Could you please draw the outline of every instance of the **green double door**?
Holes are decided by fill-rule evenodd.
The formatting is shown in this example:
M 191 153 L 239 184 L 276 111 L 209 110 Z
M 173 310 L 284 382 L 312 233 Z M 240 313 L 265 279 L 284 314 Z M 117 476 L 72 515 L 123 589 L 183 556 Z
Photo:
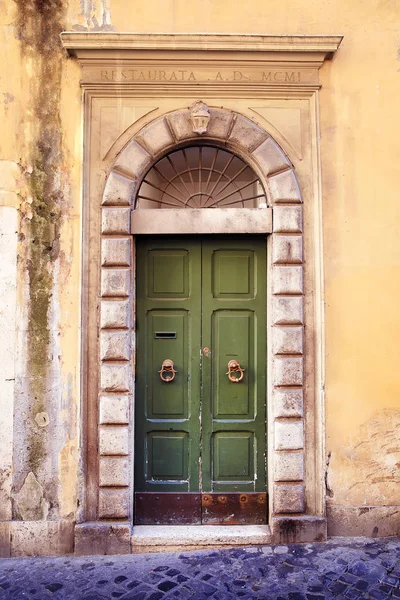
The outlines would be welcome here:
M 135 441 L 135 520 L 137 524 L 266 523 L 266 517 L 266 300 L 266 237 L 199 236 L 195 237 L 137 237 L 137 333 Z

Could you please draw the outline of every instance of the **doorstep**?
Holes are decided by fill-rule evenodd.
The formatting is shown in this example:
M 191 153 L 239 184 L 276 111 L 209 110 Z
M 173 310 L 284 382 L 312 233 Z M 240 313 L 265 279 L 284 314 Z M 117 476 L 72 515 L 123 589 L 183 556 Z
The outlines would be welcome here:
M 197 526 L 139 525 L 133 527 L 131 539 L 131 553 L 185 551 L 197 549 L 224 548 L 238 546 L 266 545 L 272 543 L 271 528 L 267 525 L 237 525 L 211 526 L 203 525 Z

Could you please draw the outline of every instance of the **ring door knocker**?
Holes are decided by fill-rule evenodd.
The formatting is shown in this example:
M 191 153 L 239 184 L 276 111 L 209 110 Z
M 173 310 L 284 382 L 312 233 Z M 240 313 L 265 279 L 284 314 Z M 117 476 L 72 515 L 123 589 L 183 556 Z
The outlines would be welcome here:
M 242 369 L 239 362 L 235 360 L 230 360 L 228 363 L 228 370 L 227 374 L 230 381 L 233 382 L 238 383 L 242 381 L 244 377 L 244 373 L 245 369 Z
M 159 372 L 161 380 L 166 383 L 169 383 L 173 381 L 177 372 L 174 368 L 174 364 L 172 360 L 168 359 L 166 359 L 162 362 L 161 369 Z

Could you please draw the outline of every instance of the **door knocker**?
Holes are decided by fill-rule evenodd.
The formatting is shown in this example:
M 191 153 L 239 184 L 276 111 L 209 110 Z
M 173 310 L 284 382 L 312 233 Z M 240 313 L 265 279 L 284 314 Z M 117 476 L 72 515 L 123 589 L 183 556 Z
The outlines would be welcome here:
M 172 382 L 175 378 L 175 376 L 177 372 L 174 368 L 174 364 L 172 360 L 168 359 L 166 359 L 162 362 L 161 369 L 159 372 L 161 380 L 167 383 Z
M 238 361 L 237 361 L 233 359 L 228 362 L 228 370 L 227 374 L 230 381 L 232 382 L 236 382 L 237 383 L 243 380 L 244 376 L 244 370 L 246 369 L 242 369 Z

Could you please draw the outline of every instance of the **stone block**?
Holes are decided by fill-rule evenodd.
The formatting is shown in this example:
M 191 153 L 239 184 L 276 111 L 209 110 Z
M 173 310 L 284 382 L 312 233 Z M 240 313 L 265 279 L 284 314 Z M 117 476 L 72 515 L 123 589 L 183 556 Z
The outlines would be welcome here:
M 116 170 L 120 170 L 128 175 L 133 179 L 135 179 L 142 174 L 146 167 L 150 166 L 151 157 L 149 153 L 136 142 L 137 141 L 131 140 L 122 150 L 115 164 Z
M 275 450 L 293 450 L 302 449 L 304 446 L 304 429 L 303 420 L 299 419 L 295 420 L 275 420 L 274 435 L 274 444 Z
M 303 383 L 303 358 L 275 358 L 273 364 L 273 382 L 274 386 L 301 386 Z
M 99 429 L 99 451 L 101 456 L 126 456 L 129 452 L 129 428 L 125 426 L 101 426 Z
M 273 294 L 303 294 L 303 270 L 301 266 L 273 266 L 273 279 L 272 284 L 273 290 Z
M 100 356 L 101 360 L 130 360 L 131 356 L 131 350 L 130 335 L 127 331 L 123 332 L 107 331 L 102 331 L 100 337 Z
M 230 134 L 228 142 L 239 146 L 243 149 L 244 148 L 250 152 L 259 146 L 267 137 L 266 132 L 259 128 L 257 124 L 245 117 L 238 115 L 235 120 Z
M 10 522 L 0 522 L 0 558 L 9 558 L 11 554 L 10 535 Z
M 60 555 L 72 553 L 74 548 L 74 521 L 49 521 L 40 520 L 36 521 L 14 521 L 10 522 L 11 547 L 11 557 L 30 556 L 35 556 Z
M 193 130 L 190 121 L 190 115 L 189 110 L 181 110 L 183 111 L 178 111 L 166 116 L 168 120 L 169 125 L 175 136 L 177 141 L 190 138 L 194 136 Z
M 133 371 L 130 363 L 112 364 L 102 363 L 100 370 L 101 390 L 111 392 L 130 392 L 132 388 Z
M 293 172 L 290 170 L 285 172 L 272 175 L 268 178 L 268 183 L 272 202 L 292 202 L 297 203 L 301 202 L 301 197 L 299 188 Z
M 319 516 L 302 516 L 292 517 L 272 517 L 273 544 L 307 543 L 320 542 L 326 541 L 327 537 L 327 519 Z
M 131 396 L 127 395 L 116 395 L 106 396 L 100 396 L 99 409 L 99 418 L 100 424 L 129 424 L 129 417 L 131 401 Z
M 102 208 L 102 234 L 130 234 L 130 218 L 131 212 L 130 208 Z
M 273 233 L 300 233 L 303 231 L 302 218 L 302 206 L 281 206 L 277 205 L 273 207 Z
M 304 456 L 303 452 L 276 452 L 273 459 L 274 463 L 274 481 L 302 481 L 304 478 Z
M 174 141 L 165 118 L 162 118 L 147 125 L 140 133 L 138 139 L 147 149 L 154 157 L 163 150 L 165 150 L 174 143 Z
M 102 200 L 102 205 L 124 206 L 128 206 L 132 203 L 136 182 L 130 179 L 113 172 L 111 172 L 108 177 L 105 187 Z
M 130 238 L 103 238 L 101 242 L 101 262 L 102 266 L 130 266 L 131 260 L 131 242 Z
M 130 499 L 130 490 L 128 487 L 123 489 L 117 489 L 113 490 L 99 489 L 99 519 L 110 519 L 125 518 L 129 517 Z
M 278 145 L 270 138 L 269 138 L 259 145 L 253 153 L 254 158 L 256 159 L 263 172 L 267 175 L 290 166 L 290 163 Z
M 232 121 L 233 115 L 230 111 L 224 110 L 214 109 L 210 109 L 211 118 L 208 126 L 207 135 L 216 138 L 226 140 Z
M 92 555 L 103 555 L 126 554 L 130 554 L 130 526 L 128 522 L 120 523 L 103 523 L 96 522 L 92 523 L 84 523 L 75 526 L 75 554 L 79 556 Z
M 273 409 L 275 418 L 284 417 L 303 417 L 304 413 L 303 402 L 303 390 L 273 390 Z
M 288 327 L 278 326 L 272 328 L 272 342 L 273 352 L 275 355 L 284 354 L 303 354 L 303 327 Z
M 131 472 L 130 467 L 130 463 L 128 458 L 118 457 L 113 458 L 105 457 L 101 457 L 99 461 L 99 484 L 103 487 L 120 487 L 129 486 L 130 482 L 130 476 Z
M 292 236 L 274 235 L 273 237 L 272 254 L 272 260 L 273 264 L 285 263 L 289 264 L 296 263 L 302 263 L 303 259 L 303 253 L 302 236 Z
M 400 536 L 400 506 L 396 505 L 388 506 L 328 506 L 327 505 L 328 536 L 382 537 L 395 536 Z
M 121 301 L 101 300 L 101 311 L 100 324 L 102 329 L 128 328 L 130 323 L 130 305 L 128 301 Z
M 101 293 L 102 297 L 125 297 L 130 295 L 130 281 L 131 269 L 107 269 L 103 268 L 101 271 Z
M 304 486 L 300 484 L 281 484 L 277 483 L 274 485 L 273 502 L 273 507 L 274 513 L 300 513 L 304 511 L 305 507 Z
M 272 325 L 300 325 L 304 323 L 303 306 L 303 298 L 300 296 L 290 296 L 286 297 L 274 296 L 272 299 Z

